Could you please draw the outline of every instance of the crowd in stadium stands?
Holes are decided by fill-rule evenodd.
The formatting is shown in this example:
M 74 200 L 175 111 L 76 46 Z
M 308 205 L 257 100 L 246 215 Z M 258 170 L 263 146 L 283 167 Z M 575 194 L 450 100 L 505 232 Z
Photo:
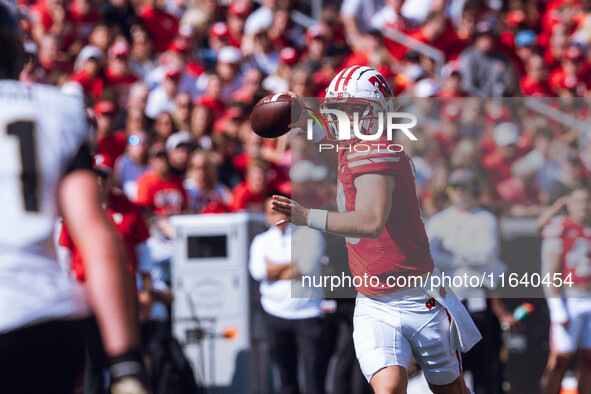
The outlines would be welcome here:
M 469 97 L 532 96 L 567 98 L 587 95 L 591 88 L 588 48 L 591 41 L 591 2 L 583 0 L 478 1 L 474 0 L 356 0 L 323 1 L 319 20 L 306 29 L 289 18 L 293 10 L 311 14 L 311 3 L 297 0 L 228 1 L 204 0 L 19 0 L 30 58 L 20 80 L 53 84 L 84 95 L 97 138 L 97 151 L 112 158 L 118 183 L 132 201 L 152 208 L 157 215 L 229 212 L 244 210 L 261 211 L 261 198 L 271 188 L 290 193 L 289 168 L 294 157 L 306 159 L 303 145 L 287 137 L 264 141 L 249 130 L 249 112 L 257 101 L 269 93 L 290 90 L 302 97 L 321 97 L 330 80 L 342 68 L 357 64 L 375 67 L 389 80 L 398 96 L 446 98 L 445 106 L 438 106 L 433 127 L 423 127 L 420 142 L 404 144 L 417 166 L 417 182 L 425 216 L 430 216 L 448 205 L 445 180 L 452 167 L 473 167 L 487 181 L 488 199 L 503 215 L 535 216 L 591 168 L 591 158 L 585 152 L 577 131 L 557 124 L 529 125 L 501 105 L 466 104 Z M 442 52 L 446 61 L 440 70 L 433 59 L 389 38 L 394 29 Z M 583 119 L 587 114 L 567 102 L 568 112 Z M 157 193 L 162 189 L 177 189 L 180 195 Z M 465 100 L 455 104 L 449 97 Z

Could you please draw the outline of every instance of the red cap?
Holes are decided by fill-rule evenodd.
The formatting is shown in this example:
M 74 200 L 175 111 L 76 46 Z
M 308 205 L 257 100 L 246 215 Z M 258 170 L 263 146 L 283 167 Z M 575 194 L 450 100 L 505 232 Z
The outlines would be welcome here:
M 575 45 L 569 45 L 565 50 L 563 55 L 565 59 L 570 60 L 582 60 L 584 56 L 584 52 L 583 51 L 579 46 Z
M 171 79 L 180 77 L 182 71 L 181 70 L 181 69 L 175 66 L 170 65 L 165 68 L 165 77 L 167 78 L 171 78 Z
M 113 173 L 114 168 L 114 164 L 113 159 L 108 155 L 99 153 L 94 156 L 94 160 L 93 167 L 94 169 L 110 175 Z
M 111 101 L 106 100 L 102 100 L 98 102 L 97 102 L 94 107 L 95 114 L 99 115 L 108 114 L 114 114 L 117 110 L 116 105 Z
M 453 121 L 454 121 L 460 118 L 461 112 L 461 108 L 459 104 L 455 102 L 451 102 L 444 104 L 441 111 L 441 116 L 442 120 Z
M 526 13 L 522 10 L 521 9 L 517 9 L 511 11 L 507 13 L 506 18 L 506 23 L 511 26 L 517 26 L 525 22 L 527 17 Z
M 297 62 L 298 58 L 298 54 L 296 50 L 294 48 L 290 47 L 286 47 L 282 49 L 281 49 L 279 53 L 279 57 L 281 61 L 287 64 L 293 64 Z
M 238 16 L 245 17 L 250 13 L 250 9 L 247 3 L 243 1 L 237 0 L 239 1 L 235 1 L 229 6 L 228 11 L 229 14 Z
M 316 38 L 325 37 L 328 35 L 328 31 L 324 25 L 320 24 L 316 24 L 312 26 L 306 31 L 306 37 L 309 41 Z
M 126 42 L 122 41 L 115 41 L 110 47 L 108 51 L 108 53 L 111 58 L 124 57 L 128 55 L 129 51 L 129 46 Z
M 209 31 L 209 34 L 211 37 L 220 38 L 226 37 L 228 34 L 228 28 L 225 22 L 215 22 L 211 27 Z

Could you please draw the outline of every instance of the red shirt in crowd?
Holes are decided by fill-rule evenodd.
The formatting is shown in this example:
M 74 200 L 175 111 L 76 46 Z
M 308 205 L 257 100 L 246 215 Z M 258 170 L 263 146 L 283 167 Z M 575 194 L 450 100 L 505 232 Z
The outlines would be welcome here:
M 166 51 L 171 41 L 173 40 L 177 33 L 179 23 L 176 17 L 163 11 L 154 8 L 149 6 L 145 6 L 140 9 L 138 17 L 142 25 L 150 34 L 153 40 L 153 45 L 155 50 L 160 53 Z
M 250 190 L 246 181 L 236 186 L 233 191 L 233 199 L 231 207 L 232 211 L 239 211 L 243 210 L 260 212 L 264 211 L 262 205 L 265 193 L 265 190 L 261 193 L 254 193 Z
M 522 92 L 525 96 L 550 97 L 555 96 L 549 84 L 548 79 L 540 82 L 535 81 L 531 76 L 525 75 L 520 79 L 520 85 Z
M 183 178 L 171 173 L 168 179 L 161 179 L 157 173 L 150 171 L 138 177 L 137 184 L 138 186 L 136 204 L 140 206 L 147 207 L 153 210 L 156 215 L 165 216 L 179 214 L 186 208 L 188 199 L 183 184 Z
M 70 80 L 79 83 L 82 87 L 86 96 L 89 96 L 96 100 L 98 100 L 101 96 L 104 84 L 104 80 L 98 76 L 92 79 L 90 77 L 84 70 L 79 71 L 70 76 Z
M 124 249 L 127 259 L 130 272 L 135 275 L 138 263 L 136 253 L 136 246 L 146 241 L 150 236 L 148 228 L 144 218 L 139 208 L 128 200 L 123 193 L 112 192 L 109 197 L 107 213 L 117 230 L 123 243 Z M 72 252 L 72 269 L 78 281 L 85 281 L 85 271 L 82 256 L 70 237 L 67 227 L 64 225 L 59 237 L 58 244 L 71 250 Z M 133 282 L 135 285 L 135 278 Z
M 48 32 L 52 28 L 54 21 L 49 9 L 47 1 L 39 1 L 31 7 L 31 19 L 35 22 L 40 22 L 43 26 L 45 32 Z M 61 49 L 66 49 L 75 41 L 75 23 L 70 11 L 66 9 L 62 30 L 60 34 Z
M 124 131 L 118 131 L 98 140 L 97 151 L 108 156 L 115 162 L 117 158 L 123 154 L 125 150 L 127 143 L 127 138 Z

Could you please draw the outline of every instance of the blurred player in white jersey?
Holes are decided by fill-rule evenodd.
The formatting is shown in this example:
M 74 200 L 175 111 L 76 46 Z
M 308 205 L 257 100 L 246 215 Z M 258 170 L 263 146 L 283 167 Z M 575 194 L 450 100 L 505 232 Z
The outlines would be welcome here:
M 546 292 L 551 321 L 550 340 L 551 348 L 547 364 L 540 385 L 542 394 L 558 394 L 561 389 L 561 383 L 565 371 L 578 351 L 579 355 L 578 366 L 579 372 L 578 393 L 583 394 L 591 394 L 591 190 L 586 187 L 577 187 L 569 193 L 566 205 L 568 214 L 555 217 L 544 228 L 542 250 L 544 275 L 549 274 L 549 280 L 555 284 L 558 278 L 565 282 L 561 287 L 547 287 Z
M 93 173 L 88 140 L 89 135 L 81 99 L 62 94 L 57 88 L 33 84 L 24 85 L 16 81 L 23 63 L 24 52 L 18 23 L 7 7 L 0 3 L 0 157 L 0 305 L 0 394 L 72 393 L 82 366 L 85 334 L 89 311 L 85 295 L 59 267 L 53 242 L 53 229 L 59 211 L 69 227 L 73 239 L 82 252 L 89 278 L 88 295 L 99 324 L 110 363 L 113 393 L 139 394 L 146 393 L 133 294 L 130 280 L 117 236 L 99 202 L 96 178 Z
M 410 158 L 400 149 L 387 148 L 395 142 L 388 140 L 385 133 L 379 138 L 365 140 L 353 135 L 353 130 L 340 131 L 341 120 L 337 111 L 345 112 L 351 122 L 357 112 L 360 132 L 370 137 L 377 132 L 379 113 L 393 112 L 393 92 L 387 80 L 376 70 L 363 66 L 353 66 L 338 73 L 326 90 L 326 97 L 320 108 L 331 112 L 323 114 L 328 127 L 327 133 L 314 138 L 315 143 L 325 137 L 338 145 L 338 212 L 304 208 L 293 200 L 277 196 L 274 201 L 275 209 L 287 216 L 280 223 L 287 221 L 346 237 L 350 268 L 353 276 L 361 278 L 369 276 L 379 278 L 379 283 L 365 282 L 357 288 L 359 294 L 356 301 L 353 336 L 357 357 L 364 375 L 378 394 L 405 393 L 407 385 L 407 369 L 413 355 L 421 366 L 433 393 L 469 393 L 462 376 L 459 351 L 467 351 L 480 339 L 480 335 L 462 304 L 448 288 L 427 289 L 411 279 L 407 285 L 388 282 L 389 278 L 420 277 L 425 280 L 431 275 L 436 275 L 424 226 L 421 219 Z

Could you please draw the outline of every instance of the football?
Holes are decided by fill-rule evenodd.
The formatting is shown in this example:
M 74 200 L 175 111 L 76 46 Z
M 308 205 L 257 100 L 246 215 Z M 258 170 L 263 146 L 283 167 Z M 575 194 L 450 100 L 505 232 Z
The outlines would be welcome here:
M 253 109 L 250 117 L 252 130 L 258 135 L 264 138 L 276 138 L 285 134 L 290 130 L 289 125 L 292 121 L 292 110 L 294 122 L 301 114 L 301 109 L 298 101 L 287 93 L 278 93 L 264 97 L 256 104 Z

